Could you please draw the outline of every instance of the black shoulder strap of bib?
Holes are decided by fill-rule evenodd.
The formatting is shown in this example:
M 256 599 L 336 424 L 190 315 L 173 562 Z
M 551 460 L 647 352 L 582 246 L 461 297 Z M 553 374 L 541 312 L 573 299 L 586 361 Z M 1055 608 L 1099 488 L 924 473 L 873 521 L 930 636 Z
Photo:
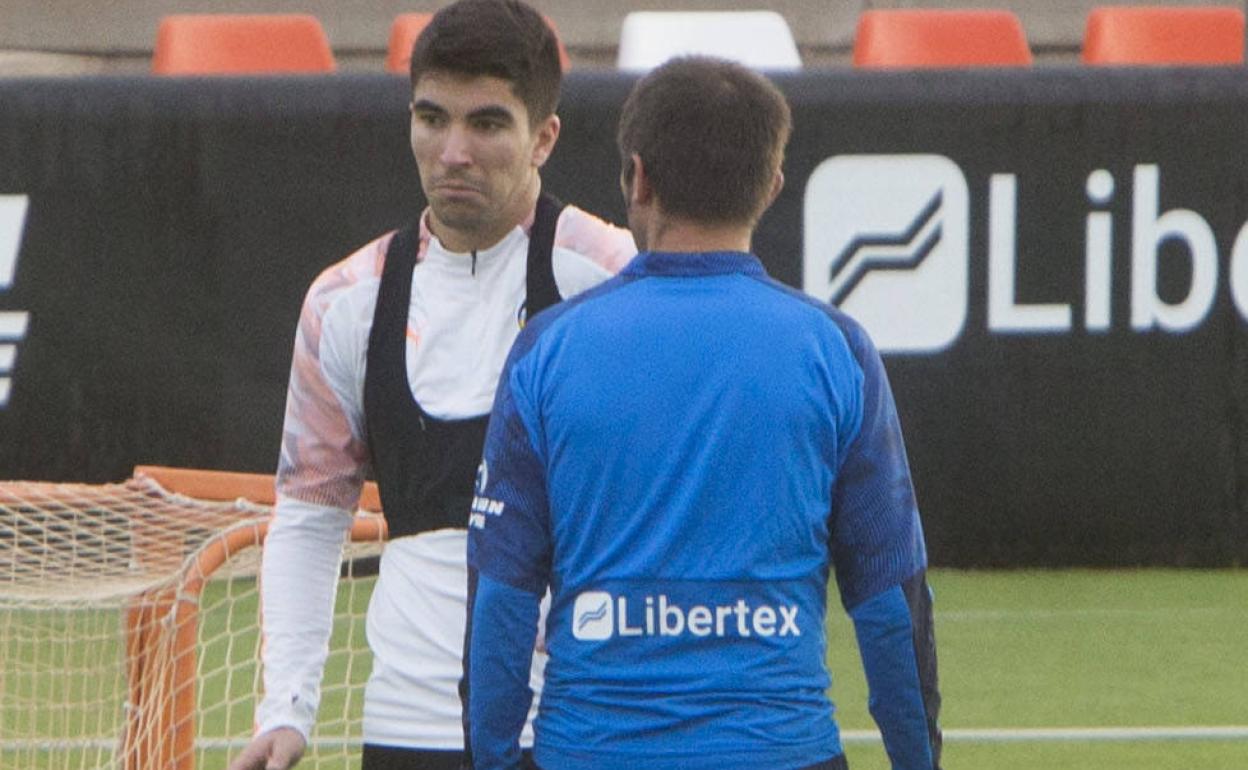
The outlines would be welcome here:
M 418 248 L 418 236 L 415 226 L 398 230 L 391 240 L 383 266 L 368 344 L 364 394 L 364 413 L 376 472 L 380 473 L 378 437 L 385 432 L 378 430 L 377 420 L 402 420 L 408 409 L 398 416 L 389 414 L 395 404 L 404 404 L 411 400 L 406 374 L 405 353 L 405 334 L 410 302 L 412 273 Z M 419 412 L 411 421 L 418 422 Z
M 531 317 L 542 310 L 561 301 L 553 270 L 553 248 L 557 223 L 565 204 L 548 194 L 542 193 L 539 197 L 531 230 L 527 258 L 525 317 Z
M 379 290 L 378 307 L 385 307 L 378 314 L 384 316 L 389 323 L 401 322 L 405 328 L 410 300 L 411 274 L 415 264 L 419 244 L 416 226 L 399 229 L 392 238 L 385 257 Z

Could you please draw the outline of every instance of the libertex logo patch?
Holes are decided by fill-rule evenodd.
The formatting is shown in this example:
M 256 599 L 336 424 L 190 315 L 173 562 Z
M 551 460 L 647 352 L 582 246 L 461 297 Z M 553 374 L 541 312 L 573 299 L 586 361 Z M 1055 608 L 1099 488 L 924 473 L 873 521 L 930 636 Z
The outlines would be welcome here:
M 881 352 L 927 353 L 945 349 L 959 337 L 967 315 L 969 200 L 967 183 L 959 167 L 951 159 L 935 155 L 845 155 L 827 159 L 815 169 L 805 187 L 803 290 L 840 308 L 864 326 Z
M 701 638 L 800 637 L 802 633 L 798 623 L 799 606 L 790 604 L 778 605 L 751 603 L 744 598 L 737 598 L 726 603 L 706 602 L 679 602 L 662 593 L 632 598 L 601 591 L 587 591 L 578 595 L 573 606 L 572 631 L 574 639 L 585 641 L 600 641 L 614 638 L 645 637 L 674 637 L 689 636 Z

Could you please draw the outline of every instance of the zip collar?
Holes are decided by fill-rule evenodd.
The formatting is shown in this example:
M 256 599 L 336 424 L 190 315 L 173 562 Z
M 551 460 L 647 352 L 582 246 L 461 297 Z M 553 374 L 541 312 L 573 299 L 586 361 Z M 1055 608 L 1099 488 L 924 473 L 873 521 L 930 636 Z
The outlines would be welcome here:
M 524 221 L 520 223 L 495 244 L 487 248 L 463 252 L 450 251 L 432 232 L 429 226 L 430 211 L 426 207 L 419 219 L 419 243 L 417 262 L 423 262 L 429 259 L 440 267 L 455 272 L 466 269 L 470 276 L 476 276 L 478 269 L 483 269 L 492 264 L 499 255 L 506 254 L 512 249 L 517 238 L 527 237 L 534 223 L 535 211 L 531 211 Z

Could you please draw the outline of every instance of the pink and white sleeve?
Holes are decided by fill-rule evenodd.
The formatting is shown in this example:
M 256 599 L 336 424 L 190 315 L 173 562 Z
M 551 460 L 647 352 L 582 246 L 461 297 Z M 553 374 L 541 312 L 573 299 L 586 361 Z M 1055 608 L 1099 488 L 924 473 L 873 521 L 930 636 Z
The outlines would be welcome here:
M 369 458 L 363 424 L 362 387 L 367 339 L 376 293 L 376 283 L 388 239 L 382 238 L 324 272 L 312 285 L 302 309 L 293 355 L 277 481 L 277 504 L 263 551 L 261 587 L 265 695 L 256 712 L 257 733 L 292 726 L 307 738 L 314 724 L 332 622 L 334 599 L 343 544 L 358 500 Z
M 615 276 L 636 254 L 636 246 L 630 231 L 612 224 L 594 215 L 573 206 L 566 206 L 556 226 L 555 246 L 580 254 L 610 274 Z

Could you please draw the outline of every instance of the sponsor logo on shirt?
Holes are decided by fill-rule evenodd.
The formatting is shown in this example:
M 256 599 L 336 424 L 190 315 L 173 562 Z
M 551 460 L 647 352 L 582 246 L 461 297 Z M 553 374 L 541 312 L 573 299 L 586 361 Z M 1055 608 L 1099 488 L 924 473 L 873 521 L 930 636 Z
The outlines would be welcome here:
M 802 632 L 798 623 L 799 607 L 795 605 L 750 604 L 743 597 L 726 604 L 676 604 L 665 594 L 647 595 L 639 599 L 600 591 L 588 591 L 580 593 L 575 600 L 572 617 L 572 637 L 582 641 L 601 641 L 619 637 L 673 637 L 690 636 L 702 638 L 799 637 Z

